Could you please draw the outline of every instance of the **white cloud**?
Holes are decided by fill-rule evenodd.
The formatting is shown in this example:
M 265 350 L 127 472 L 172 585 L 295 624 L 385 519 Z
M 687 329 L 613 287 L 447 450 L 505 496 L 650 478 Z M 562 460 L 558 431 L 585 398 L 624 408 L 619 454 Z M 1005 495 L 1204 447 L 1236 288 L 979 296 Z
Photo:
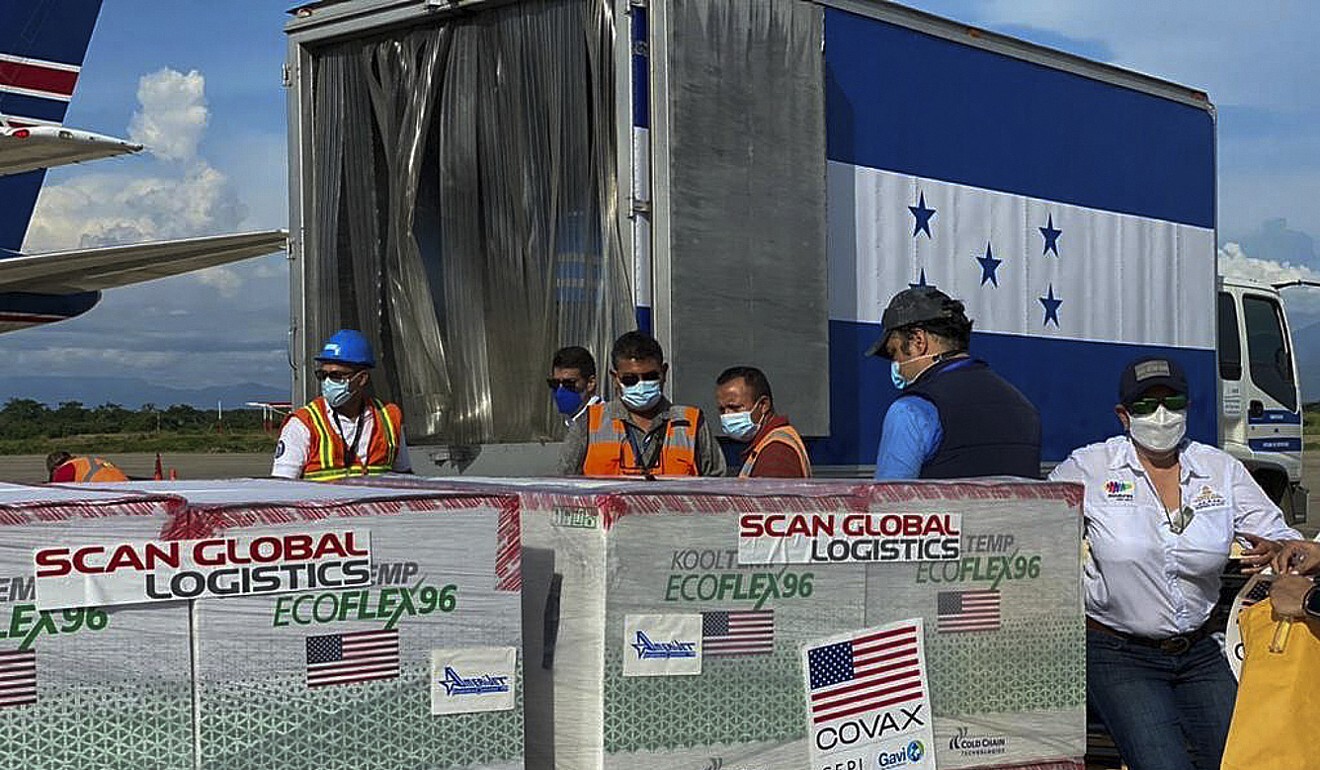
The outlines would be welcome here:
M 1306 267 L 1289 263 L 1255 258 L 1247 255 L 1237 243 L 1226 243 L 1219 251 L 1219 273 L 1226 277 L 1248 280 L 1266 284 L 1277 284 L 1297 280 L 1320 281 L 1320 273 Z M 1295 330 L 1320 320 L 1320 288 L 1299 288 L 1282 292 L 1285 307 L 1289 316 L 1290 326 Z
M 141 78 L 138 94 L 140 108 L 133 116 L 129 134 L 146 145 L 160 161 L 125 160 L 113 174 L 93 170 L 59 183 L 48 183 L 43 187 L 24 246 L 25 251 L 35 252 L 110 245 L 212 234 L 238 229 L 247 213 L 229 179 L 198 154 L 199 142 L 210 120 L 204 95 L 205 78 L 195 70 L 185 75 L 173 70 L 164 69 Z
M 1248 256 L 1237 243 L 1226 243 L 1219 251 L 1219 271 L 1222 276 L 1255 281 L 1269 284 L 1300 279 L 1320 281 L 1320 274 L 1306 267 L 1285 262 L 1277 262 Z
M 222 297 L 229 298 L 236 297 L 243 283 L 243 279 L 234 269 L 224 266 L 219 266 L 198 272 L 195 276 L 196 280 L 202 284 L 216 289 Z
M 196 158 L 199 143 L 209 121 L 209 114 L 204 93 L 205 79 L 196 69 L 186 74 L 166 68 L 141 77 L 137 94 L 140 108 L 133 116 L 129 128 L 130 137 L 164 160 L 186 162 Z

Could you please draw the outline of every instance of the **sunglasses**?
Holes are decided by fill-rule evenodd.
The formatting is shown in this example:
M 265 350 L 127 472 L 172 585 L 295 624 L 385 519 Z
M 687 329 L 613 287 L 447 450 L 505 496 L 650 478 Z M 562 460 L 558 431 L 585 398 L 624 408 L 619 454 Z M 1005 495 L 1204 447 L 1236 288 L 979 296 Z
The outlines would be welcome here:
M 553 391 L 562 387 L 574 391 L 578 390 L 576 379 L 568 378 L 563 379 L 547 378 L 546 383 L 549 389 Z
M 1126 405 L 1127 410 L 1130 414 L 1138 416 L 1146 416 L 1152 414 L 1162 405 L 1170 411 L 1181 411 L 1186 409 L 1189 401 L 1187 395 L 1176 394 L 1162 397 L 1149 397 L 1138 399 Z
M 315 378 L 319 381 L 324 381 L 328 379 L 334 382 L 340 383 L 345 382 L 357 375 L 360 372 L 354 371 L 338 371 L 332 372 L 318 369 L 314 373 Z
M 616 371 L 614 373 L 622 385 L 626 387 L 630 387 L 636 385 L 640 380 L 653 381 L 661 380 L 662 373 L 659 369 L 639 374 L 631 373 L 621 374 Z

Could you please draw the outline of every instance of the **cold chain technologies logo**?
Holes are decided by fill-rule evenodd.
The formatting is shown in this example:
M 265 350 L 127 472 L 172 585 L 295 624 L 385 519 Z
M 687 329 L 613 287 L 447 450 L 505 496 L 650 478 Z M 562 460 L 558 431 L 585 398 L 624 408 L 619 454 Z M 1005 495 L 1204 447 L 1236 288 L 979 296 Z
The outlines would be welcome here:
M 922 742 L 913 739 L 907 746 L 895 751 L 882 751 L 877 755 L 876 764 L 878 768 L 895 768 L 919 762 L 926 755 L 926 748 Z
M 955 735 L 950 739 L 949 746 L 950 750 L 958 751 L 963 757 L 986 756 L 992 756 L 1006 753 L 1006 748 L 1007 739 L 1002 736 L 969 736 L 969 727 L 958 727 Z
M 635 633 L 636 641 L 631 645 L 637 653 L 640 660 L 693 658 L 697 657 L 696 642 L 690 642 L 674 640 L 667 642 L 657 642 L 651 640 L 640 630 Z
M 488 674 L 467 678 L 462 676 L 452 667 L 446 666 L 444 672 L 444 678 L 439 681 L 445 688 L 447 696 L 459 696 L 482 695 L 496 693 L 505 693 L 510 692 L 509 677 Z

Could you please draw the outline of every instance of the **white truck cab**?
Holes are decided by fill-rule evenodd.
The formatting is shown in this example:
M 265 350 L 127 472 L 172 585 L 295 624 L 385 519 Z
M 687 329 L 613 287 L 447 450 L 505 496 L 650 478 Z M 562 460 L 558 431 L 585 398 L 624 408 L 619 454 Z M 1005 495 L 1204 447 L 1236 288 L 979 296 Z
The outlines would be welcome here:
M 1288 520 L 1294 523 L 1306 520 L 1307 490 L 1302 486 L 1303 424 L 1301 396 L 1290 332 L 1278 290 L 1294 284 L 1270 285 L 1232 278 L 1220 278 L 1218 295 L 1218 349 L 1220 384 L 1220 442 L 1223 449 L 1242 461 L 1269 496 L 1279 504 Z

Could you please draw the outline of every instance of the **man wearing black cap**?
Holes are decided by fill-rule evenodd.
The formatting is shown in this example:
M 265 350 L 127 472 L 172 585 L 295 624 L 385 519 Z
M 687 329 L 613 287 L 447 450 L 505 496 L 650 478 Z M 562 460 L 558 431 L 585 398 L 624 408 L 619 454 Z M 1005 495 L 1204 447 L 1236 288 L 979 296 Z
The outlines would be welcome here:
M 1041 428 L 1038 411 L 1017 389 L 967 352 L 972 326 L 961 303 L 932 287 L 915 287 L 896 294 L 882 316 L 883 333 L 867 353 L 891 360 L 891 380 L 901 393 L 886 413 L 877 455 L 876 480 L 956 478 L 1003 475 L 1037 478 L 1040 471 Z

